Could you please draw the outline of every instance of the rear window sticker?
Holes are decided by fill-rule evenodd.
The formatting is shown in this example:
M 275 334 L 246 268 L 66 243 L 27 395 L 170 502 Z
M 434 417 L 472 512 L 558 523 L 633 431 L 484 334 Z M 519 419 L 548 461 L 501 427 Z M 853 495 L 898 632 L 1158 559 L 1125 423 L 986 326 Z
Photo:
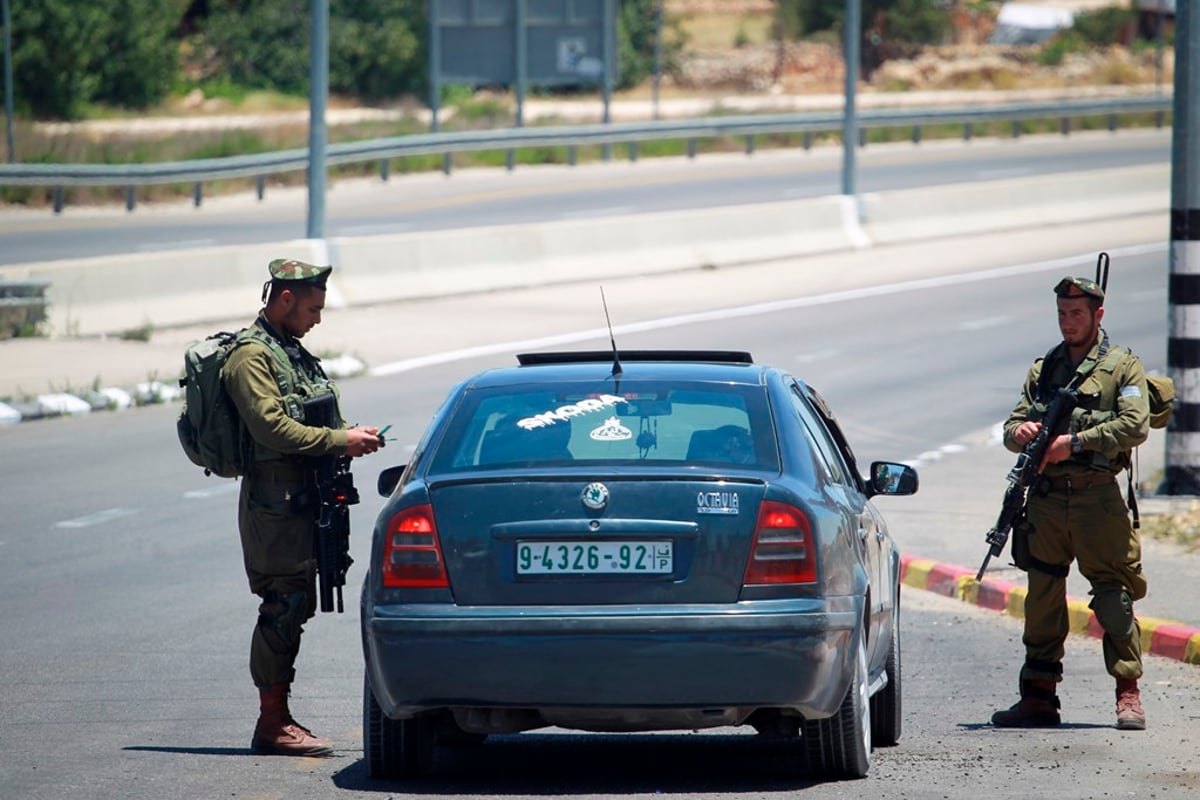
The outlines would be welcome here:
M 584 399 L 572 404 L 563 405 L 551 411 L 545 412 L 521 419 L 517 422 L 517 426 L 525 430 L 532 430 L 552 425 L 561 421 L 567 421 L 571 418 L 603 410 L 626 401 L 623 397 L 606 394 L 602 394 L 597 397 Z
M 614 416 L 607 419 L 604 424 L 591 431 L 589 435 L 591 439 L 598 441 L 619 441 L 633 439 L 633 432 L 621 423 L 620 419 Z

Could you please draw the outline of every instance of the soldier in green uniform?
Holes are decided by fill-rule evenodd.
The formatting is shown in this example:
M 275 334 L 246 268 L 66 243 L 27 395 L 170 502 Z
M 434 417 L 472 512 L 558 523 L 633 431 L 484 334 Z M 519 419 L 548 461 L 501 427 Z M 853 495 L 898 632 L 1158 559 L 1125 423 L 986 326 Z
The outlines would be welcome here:
M 1020 399 L 1003 427 L 1006 448 L 1019 453 L 1036 435 L 1048 404 L 1061 386 L 1078 389 L 1079 406 L 1071 413 L 1069 431 L 1053 439 L 1042 466 L 1042 490 L 1030 490 L 1026 524 L 1013 535 L 1028 535 L 1028 592 L 1025 602 L 1024 643 L 1027 655 L 1020 676 L 1020 702 L 993 715 L 992 724 L 1002 727 L 1049 727 L 1061 723 L 1056 686 L 1061 680 L 1064 646 L 1069 630 L 1066 579 L 1072 559 L 1091 584 L 1091 608 L 1102 630 L 1105 666 L 1116 682 L 1117 728 L 1140 731 L 1147 725 L 1137 684 L 1143 673 L 1139 629 L 1132 603 L 1145 596 L 1147 585 L 1142 571 L 1140 542 L 1115 476 L 1130 465 L 1130 451 L 1148 437 L 1149 408 L 1146 376 L 1139 358 L 1126 349 L 1110 343 L 1102 327 L 1104 291 L 1094 281 L 1067 276 L 1054 287 L 1062 342 L 1031 366 Z
M 269 264 L 270 279 L 263 289 L 265 305 L 254 323 L 241 334 L 246 341 L 232 351 L 222 371 L 225 386 L 252 440 L 240 493 L 238 523 L 250 590 L 261 598 L 258 620 L 253 632 L 250 653 L 250 674 L 260 693 L 260 713 L 250 746 L 255 753 L 290 755 L 331 755 L 332 742 L 314 735 L 292 718 L 287 703 L 304 623 L 314 615 L 317 606 L 316 567 L 313 550 L 314 514 L 304 503 L 310 484 L 311 465 L 306 457 L 332 455 L 360 456 L 376 451 L 382 444 L 377 427 L 333 428 L 305 425 L 303 400 L 338 392 L 314 357 L 299 342 L 321 319 L 330 267 L 277 258 Z

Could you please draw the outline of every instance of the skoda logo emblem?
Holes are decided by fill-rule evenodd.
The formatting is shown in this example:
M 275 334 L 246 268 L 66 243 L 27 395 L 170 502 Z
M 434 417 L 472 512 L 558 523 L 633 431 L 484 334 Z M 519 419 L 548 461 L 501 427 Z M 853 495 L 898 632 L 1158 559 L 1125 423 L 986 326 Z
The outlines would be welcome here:
M 588 508 L 594 510 L 599 510 L 603 509 L 607 506 L 609 498 L 609 489 L 603 484 L 598 482 L 589 484 L 582 491 L 581 498 L 583 505 Z

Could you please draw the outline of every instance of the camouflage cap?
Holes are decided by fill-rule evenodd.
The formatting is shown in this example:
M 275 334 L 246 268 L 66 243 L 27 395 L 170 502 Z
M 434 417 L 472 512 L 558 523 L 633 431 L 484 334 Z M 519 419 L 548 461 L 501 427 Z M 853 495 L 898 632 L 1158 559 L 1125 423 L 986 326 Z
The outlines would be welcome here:
M 1105 297 L 1104 292 L 1095 281 L 1080 277 L 1068 276 L 1063 278 L 1054 286 L 1054 293 L 1060 297 L 1075 298 L 1089 296 L 1101 300 Z
M 332 270 L 332 266 L 318 266 L 292 259 L 275 259 L 268 264 L 272 282 L 289 282 L 298 281 L 310 285 L 324 288 L 329 275 Z

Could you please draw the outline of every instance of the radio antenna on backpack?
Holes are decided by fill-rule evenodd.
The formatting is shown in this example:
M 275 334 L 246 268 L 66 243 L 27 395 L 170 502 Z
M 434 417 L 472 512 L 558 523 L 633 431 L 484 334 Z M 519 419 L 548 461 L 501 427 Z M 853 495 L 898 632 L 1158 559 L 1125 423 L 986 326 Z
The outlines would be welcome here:
M 610 335 L 610 341 L 612 349 L 613 359 L 613 375 L 622 375 L 622 369 L 616 345 L 608 309 L 603 288 L 601 285 L 600 289 L 602 298 L 602 302 Z
M 1098 257 L 1095 282 L 1098 284 L 1103 292 L 1107 292 L 1107 283 L 1109 271 L 1109 256 L 1107 252 L 1101 252 Z

